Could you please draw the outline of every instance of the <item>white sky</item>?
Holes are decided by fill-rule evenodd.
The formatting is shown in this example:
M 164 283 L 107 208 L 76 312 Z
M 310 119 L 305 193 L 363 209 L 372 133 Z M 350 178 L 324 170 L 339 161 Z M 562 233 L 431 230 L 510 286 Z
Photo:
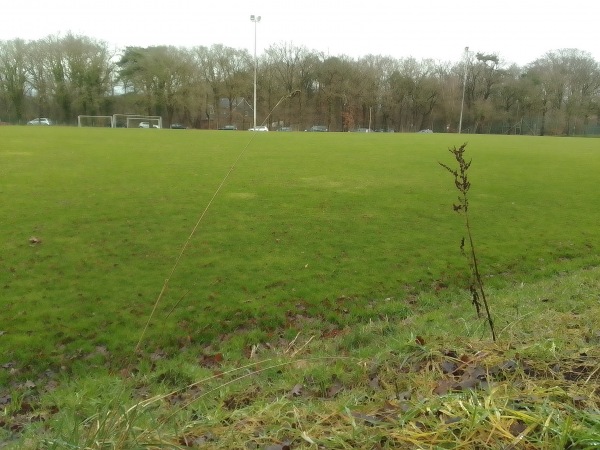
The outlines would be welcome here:
M 475 0 L 364 0 L 278 0 L 177 0 L 168 2 L 156 0 L 40 0 L 26 1 L 12 0 L 0 8 L 0 40 L 19 38 L 30 40 L 43 38 L 51 34 L 65 34 L 69 31 L 105 41 L 116 47 L 161 45 L 190 46 L 219 44 L 254 52 L 254 25 L 249 18 L 251 14 L 263 17 L 257 28 L 257 53 L 271 45 L 285 42 L 334 55 L 345 54 L 354 58 L 370 54 L 384 55 L 400 58 L 412 56 L 453 62 L 461 59 L 465 45 L 475 52 L 497 53 L 506 61 L 524 65 L 542 56 L 548 51 L 564 48 L 575 48 L 589 52 L 596 61 L 600 61 L 600 21 L 597 11 L 598 0 L 501 0 L 497 1 Z

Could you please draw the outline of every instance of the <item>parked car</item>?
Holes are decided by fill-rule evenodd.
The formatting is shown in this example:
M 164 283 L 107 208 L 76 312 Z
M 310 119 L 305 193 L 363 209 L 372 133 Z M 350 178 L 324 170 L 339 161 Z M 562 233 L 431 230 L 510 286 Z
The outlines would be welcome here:
M 237 126 L 235 125 L 226 125 L 222 127 L 221 126 L 220 130 L 228 130 L 233 131 L 237 130 Z
M 430 129 L 424 129 L 417 132 L 420 133 L 425 133 L 430 134 L 428 133 L 432 133 L 434 132 Z
M 355 132 L 366 133 L 371 132 L 373 131 L 368 128 L 365 128 L 361 127 L 353 130 Z
M 29 125 L 43 125 L 48 126 L 52 125 L 52 121 L 47 118 L 36 118 L 26 123 Z
M 293 131 L 291 127 L 281 127 L 276 131 L 285 132 L 289 132 Z
M 172 129 L 186 129 L 187 127 L 182 124 L 178 123 L 174 123 L 169 127 Z
M 309 131 L 312 132 L 327 132 L 328 130 L 329 129 L 325 126 L 314 125 L 316 126 L 312 126 Z
M 137 127 L 142 128 L 151 128 L 151 127 L 149 122 L 140 122 L 139 126 Z M 155 124 L 151 126 L 153 127 L 152 128 L 159 128 L 159 126 Z
M 267 132 L 269 131 L 269 130 L 267 126 L 258 126 L 250 128 L 249 129 L 248 131 Z

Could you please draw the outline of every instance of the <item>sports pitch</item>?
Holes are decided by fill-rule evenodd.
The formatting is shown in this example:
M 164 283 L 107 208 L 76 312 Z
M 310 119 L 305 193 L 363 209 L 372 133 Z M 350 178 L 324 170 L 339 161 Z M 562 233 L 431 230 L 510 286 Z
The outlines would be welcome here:
M 113 353 L 131 351 L 156 305 L 144 342 L 149 348 L 178 346 L 182 339 L 205 343 L 244 329 L 263 333 L 286 328 L 290 314 L 300 313 L 339 325 L 410 314 L 405 301 L 424 292 L 435 292 L 433 307 L 445 305 L 444 292 L 464 290 L 466 265 L 458 247 L 464 232 L 462 218 L 451 210 L 457 196 L 451 176 L 437 163 L 453 164 L 448 148 L 467 142 L 467 154 L 473 161 L 470 171 L 472 228 L 486 284 L 493 288 L 541 279 L 600 264 L 600 202 L 597 190 L 600 165 L 600 144 L 597 139 L 437 134 L 265 133 L 165 130 L 1 127 L 0 132 L 0 163 L 3 311 L 3 359 L 21 358 L 54 363 L 63 356 L 97 346 L 108 346 Z M 167 278 L 166 290 L 156 303 Z

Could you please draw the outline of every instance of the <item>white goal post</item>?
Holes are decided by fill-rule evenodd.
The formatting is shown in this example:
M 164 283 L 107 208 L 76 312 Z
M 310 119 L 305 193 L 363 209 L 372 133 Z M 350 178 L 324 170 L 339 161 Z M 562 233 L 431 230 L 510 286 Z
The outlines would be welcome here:
M 115 114 L 111 117 L 113 117 L 112 124 L 113 128 L 117 127 L 132 128 L 136 128 L 140 127 L 140 123 L 145 122 L 149 124 L 149 127 L 155 127 L 162 128 L 162 117 L 160 116 L 135 115 L 131 114 Z
M 113 116 L 97 115 L 78 115 L 78 127 L 114 127 L 113 122 Z

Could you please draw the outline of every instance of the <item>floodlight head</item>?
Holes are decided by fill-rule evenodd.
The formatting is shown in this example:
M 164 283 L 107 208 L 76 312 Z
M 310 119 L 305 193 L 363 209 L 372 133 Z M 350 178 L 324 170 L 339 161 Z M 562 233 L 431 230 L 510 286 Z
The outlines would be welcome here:
M 259 16 L 251 15 L 250 18 L 251 21 L 254 22 L 260 22 L 261 18 L 261 16 Z

